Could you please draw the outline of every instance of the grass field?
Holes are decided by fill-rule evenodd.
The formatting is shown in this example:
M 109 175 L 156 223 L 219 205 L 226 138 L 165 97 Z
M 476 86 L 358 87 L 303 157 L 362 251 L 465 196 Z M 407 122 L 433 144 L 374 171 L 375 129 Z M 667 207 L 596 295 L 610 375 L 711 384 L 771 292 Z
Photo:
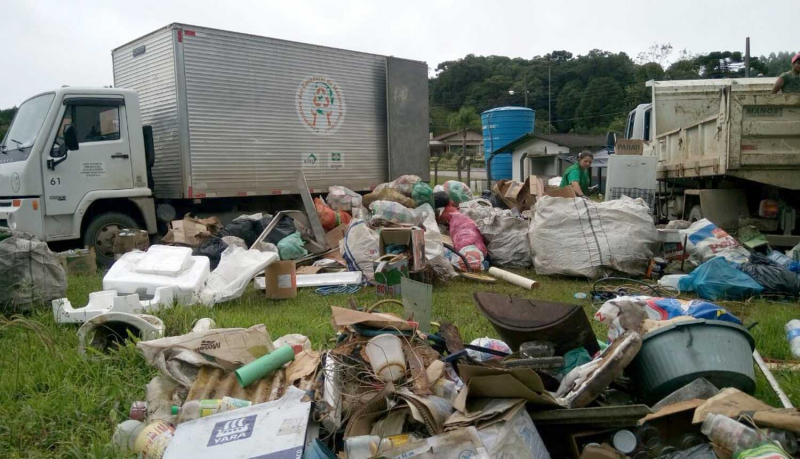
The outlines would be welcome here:
M 157 373 L 138 354 L 132 344 L 105 355 L 82 356 L 77 353 L 76 326 L 55 325 L 49 305 L 26 318 L 30 321 L 41 324 L 44 331 L 36 333 L 25 328 L 23 323 L 0 325 L 0 455 L 7 458 L 30 457 L 58 457 L 79 458 L 120 457 L 109 445 L 114 426 L 126 418 L 131 401 L 144 399 L 146 383 Z M 315 347 L 327 347 L 334 335 L 330 322 L 330 305 L 346 306 L 347 297 L 343 295 L 323 297 L 306 288 L 293 300 L 269 301 L 251 287 L 242 298 L 213 308 L 180 306 L 158 314 L 165 321 L 167 335 L 186 334 L 195 318 L 212 317 L 220 327 L 245 327 L 263 322 L 274 339 L 286 333 L 301 333 L 309 336 Z M 589 292 L 591 285 L 588 281 L 539 277 L 530 272 L 521 272 L 538 280 L 541 286 L 538 290 L 528 291 L 506 284 L 485 285 L 459 280 L 434 287 L 433 320 L 446 320 L 456 324 L 466 342 L 482 336 L 495 336 L 494 330 L 473 304 L 472 294 L 478 290 L 575 303 L 574 292 Z M 760 322 L 753 332 L 757 346 L 763 356 L 781 359 L 790 358 L 789 347 L 784 338 L 783 325 L 789 320 L 800 316 L 799 305 L 756 300 L 748 303 L 721 303 L 747 323 Z M 68 297 L 76 307 L 85 306 L 89 293 L 101 289 L 101 276 L 91 277 L 73 277 L 69 279 Z M 800 373 L 780 372 L 776 376 L 795 404 L 800 404 Z M 779 403 L 764 378 L 759 375 L 756 396 L 775 406 Z M 360 305 L 370 305 L 378 299 L 371 289 L 364 289 L 355 296 Z M 599 338 L 605 339 L 605 329 L 592 319 L 593 326 Z M 588 300 L 580 300 L 589 315 L 595 313 Z M 44 341 L 53 342 L 50 349 Z

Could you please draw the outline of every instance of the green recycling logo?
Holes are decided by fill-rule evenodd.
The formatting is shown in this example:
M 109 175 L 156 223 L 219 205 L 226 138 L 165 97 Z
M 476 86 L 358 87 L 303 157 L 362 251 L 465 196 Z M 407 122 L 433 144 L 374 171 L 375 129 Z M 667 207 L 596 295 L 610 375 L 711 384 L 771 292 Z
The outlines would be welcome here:
M 344 97 L 341 87 L 328 77 L 314 76 L 303 81 L 298 88 L 296 96 L 296 107 L 299 119 L 310 131 L 319 134 L 330 134 L 336 131 L 343 122 L 346 109 Z

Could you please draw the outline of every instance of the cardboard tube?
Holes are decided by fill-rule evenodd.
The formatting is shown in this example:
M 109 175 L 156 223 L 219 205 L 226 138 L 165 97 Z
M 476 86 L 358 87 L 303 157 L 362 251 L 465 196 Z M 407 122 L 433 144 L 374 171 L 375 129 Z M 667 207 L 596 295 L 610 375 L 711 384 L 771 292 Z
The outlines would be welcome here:
M 496 277 L 515 285 L 530 290 L 538 287 L 538 283 L 531 279 L 494 267 L 490 267 L 488 271 L 489 275 Z
M 277 370 L 287 363 L 293 361 L 295 356 L 293 349 L 290 345 L 284 345 L 250 363 L 243 366 L 235 371 L 236 378 L 241 387 L 245 387 Z

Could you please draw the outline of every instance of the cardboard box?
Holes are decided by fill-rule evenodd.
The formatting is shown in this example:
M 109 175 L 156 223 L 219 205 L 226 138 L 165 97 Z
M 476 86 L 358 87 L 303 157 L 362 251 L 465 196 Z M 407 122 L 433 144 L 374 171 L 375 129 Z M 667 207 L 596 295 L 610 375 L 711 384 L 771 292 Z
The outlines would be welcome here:
M 384 296 L 397 296 L 401 295 L 401 281 L 403 277 L 409 278 L 409 259 L 404 255 L 384 255 L 373 261 L 374 271 L 375 275 L 374 279 L 376 286 L 376 294 Z
M 204 219 L 200 219 L 186 214 L 182 220 L 175 220 L 170 223 L 170 228 L 168 232 L 162 240 L 163 243 L 170 244 L 177 244 L 192 247 L 199 247 L 209 240 L 222 227 L 221 223 L 217 217 L 212 217 Z
M 545 194 L 552 197 L 571 198 L 576 198 L 577 196 L 575 192 L 571 186 L 565 186 L 567 187 L 560 188 L 553 190 L 547 191 Z
M 168 459 L 255 458 L 298 458 L 303 456 L 312 403 L 300 401 L 306 393 L 290 385 L 286 394 L 278 400 L 220 413 L 180 424 L 168 446 L 163 457 Z
M 150 246 L 148 233 L 144 230 L 132 229 L 121 229 L 114 239 L 112 250 L 115 255 L 121 255 L 136 250 L 146 251 Z
M 386 246 L 391 245 L 404 245 L 409 247 L 409 253 L 408 268 L 412 271 L 419 271 L 425 269 L 426 265 L 424 232 L 423 228 L 413 227 L 411 228 L 385 228 L 380 231 L 379 236 L 379 255 L 382 256 L 386 254 Z
M 86 248 L 66 251 L 58 253 L 59 260 L 67 275 L 94 275 L 97 271 L 97 265 L 95 248 Z
M 266 296 L 270 299 L 288 299 L 296 297 L 297 293 L 296 274 L 296 262 L 291 260 L 273 262 L 265 270 L 265 290 Z

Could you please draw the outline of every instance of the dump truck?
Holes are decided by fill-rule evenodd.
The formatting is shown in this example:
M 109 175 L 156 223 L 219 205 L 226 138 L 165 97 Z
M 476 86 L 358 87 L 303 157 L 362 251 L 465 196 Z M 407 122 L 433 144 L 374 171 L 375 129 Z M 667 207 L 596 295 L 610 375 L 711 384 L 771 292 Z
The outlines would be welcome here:
M 334 184 L 364 192 L 404 174 L 415 174 L 429 181 L 427 65 L 421 62 L 181 24 L 171 24 L 112 50 L 114 88 L 63 87 L 34 96 L 22 103 L 0 147 L 0 228 L 28 232 L 48 242 L 69 241 L 95 248 L 100 261 L 111 261 L 114 235 L 121 228 L 142 228 L 155 235 L 166 223 L 187 213 L 227 215 L 301 207 L 296 195 L 305 186 L 313 193 L 324 193 Z M 294 179 L 302 170 L 306 184 Z
M 707 218 L 725 229 L 735 229 L 745 224 L 752 225 L 769 234 L 768 239 L 773 245 L 788 246 L 800 242 L 796 229 L 797 211 L 800 207 L 800 94 L 770 94 L 776 78 L 744 78 L 740 79 L 722 79 L 646 82 L 652 93 L 652 103 L 640 105 L 628 115 L 625 131 L 625 138 L 644 140 L 644 154 L 658 156 L 656 179 L 659 183 L 657 211 L 662 220 L 682 219 L 692 221 Z

